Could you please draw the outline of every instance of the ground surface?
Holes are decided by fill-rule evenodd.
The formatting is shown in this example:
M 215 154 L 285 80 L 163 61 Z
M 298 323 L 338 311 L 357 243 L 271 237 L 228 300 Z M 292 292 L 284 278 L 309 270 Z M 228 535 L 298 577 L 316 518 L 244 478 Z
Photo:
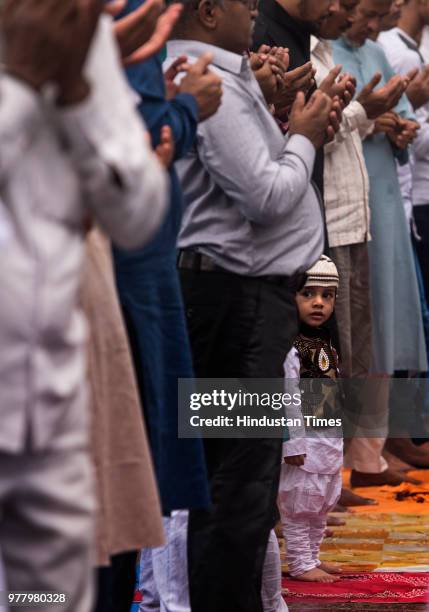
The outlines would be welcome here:
M 319 603 L 315 604 L 311 603 L 299 603 L 293 604 L 288 604 L 289 612 L 336 612 L 340 611 L 361 612 L 426 612 L 429 608 L 424 604 L 369 604 L 353 603 L 343 604 L 339 603 L 335 604 L 329 604 Z

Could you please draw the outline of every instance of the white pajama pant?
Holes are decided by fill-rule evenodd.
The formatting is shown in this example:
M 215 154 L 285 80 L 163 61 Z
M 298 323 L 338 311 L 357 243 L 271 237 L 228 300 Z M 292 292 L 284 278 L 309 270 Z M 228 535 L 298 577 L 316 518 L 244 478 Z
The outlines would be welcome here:
M 374 438 L 356 437 L 351 440 L 348 446 L 344 462 L 345 467 L 364 473 L 381 473 L 388 469 L 388 465 L 382 454 L 385 444 L 386 438 Z
M 279 506 L 284 535 L 286 542 L 286 558 L 291 576 L 297 576 L 320 565 L 319 556 L 320 545 L 324 536 L 328 512 L 332 510 L 338 501 L 341 493 L 342 480 L 340 471 L 333 474 L 320 474 L 308 472 L 297 466 L 283 464 L 279 492 Z
M 38 608 L 51 612 L 91 612 L 93 603 L 94 582 L 93 569 L 94 517 L 95 509 L 93 468 L 87 449 L 77 445 L 76 449 L 51 450 L 13 454 L 0 453 L 0 551 L 4 573 L 0 588 L 15 592 L 31 591 L 65 593 L 65 602 L 51 603 Z M 35 610 L 34 606 L 23 604 L 19 607 L 22 612 Z M 62 439 L 58 436 L 59 446 Z
M 262 589 L 261 593 L 264 612 L 287 612 L 288 608 L 282 596 L 281 579 L 281 564 L 279 547 L 277 537 L 273 529 L 270 533 L 264 564 L 262 580 Z
M 360 415 L 359 424 L 356 429 L 354 437 L 347 446 L 344 462 L 345 467 L 364 473 L 381 473 L 388 469 L 388 465 L 382 454 L 388 433 L 389 423 L 389 409 L 390 377 L 386 374 L 377 373 L 372 376 L 363 387 L 363 392 L 365 412 Z
M 171 517 L 163 519 L 167 542 L 165 546 L 153 549 L 146 548 L 141 551 L 139 574 L 139 590 L 142 595 L 142 601 L 139 607 L 139 612 L 190 612 L 188 581 L 187 550 L 187 535 L 188 511 L 178 511 L 172 513 Z M 272 529 L 269 538 L 263 571 L 262 590 L 263 612 L 287 612 L 288 608 L 282 596 L 281 587 L 281 567 L 280 554 L 277 537 Z
M 164 528 L 167 542 L 164 546 L 152 549 L 147 548 L 142 550 L 140 560 L 139 583 L 138 588 L 142 595 L 142 601 L 139 608 L 139 612 L 190 612 L 187 554 L 187 544 L 188 510 L 173 511 L 171 516 L 164 519 Z

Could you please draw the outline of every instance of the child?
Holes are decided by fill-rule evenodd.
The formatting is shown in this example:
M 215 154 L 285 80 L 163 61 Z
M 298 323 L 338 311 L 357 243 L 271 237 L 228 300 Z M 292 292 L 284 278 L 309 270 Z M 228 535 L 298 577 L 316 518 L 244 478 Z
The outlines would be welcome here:
M 340 579 L 333 574 L 341 573 L 333 566 L 319 561 L 319 551 L 326 527 L 327 514 L 337 503 L 341 490 L 341 469 L 343 461 L 343 444 L 341 428 L 315 427 L 310 432 L 308 427 L 289 428 L 291 439 L 283 444 L 284 461 L 282 468 L 279 491 L 279 505 L 286 544 L 286 557 L 290 573 L 293 578 L 306 581 L 333 582 Z M 323 326 L 333 314 L 339 280 L 335 264 L 327 257 L 323 255 L 307 273 L 307 280 L 304 287 L 296 296 L 300 325 L 300 332 L 285 362 L 285 376 L 288 382 L 292 379 L 295 385 L 301 379 L 317 379 L 321 384 L 325 379 L 326 387 L 331 390 L 331 399 L 335 394 L 335 384 L 329 385 L 328 379 L 336 379 L 338 375 L 338 356 L 331 342 L 329 331 Z M 321 395 L 310 394 L 309 400 L 316 398 L 317 416 L 333 417 L 326 414 L 326 408 L 332 409 L 334 402 L 321 402 Z M 307 405 L 305 401 L 307 387 L 301 397 L 301 410 Z M 304 425 L 303 416 L 300 412 L 299 416 Z

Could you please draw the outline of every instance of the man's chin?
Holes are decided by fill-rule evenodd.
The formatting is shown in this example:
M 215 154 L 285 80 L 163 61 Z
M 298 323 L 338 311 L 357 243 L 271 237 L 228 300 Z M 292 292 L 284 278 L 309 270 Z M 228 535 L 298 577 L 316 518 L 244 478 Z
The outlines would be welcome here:
M 359 46 L 363 46 L 366 41 L 369 37 L 369 36 L 365 34 L 365 35 L 358 36 L 354 38 L 349 38 L 354 45 Z

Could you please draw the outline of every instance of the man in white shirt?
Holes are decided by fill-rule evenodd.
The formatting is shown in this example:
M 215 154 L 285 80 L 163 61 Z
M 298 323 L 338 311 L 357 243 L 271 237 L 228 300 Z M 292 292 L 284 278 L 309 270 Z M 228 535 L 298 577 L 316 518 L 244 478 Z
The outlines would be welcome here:
M 341 352 L 340 367 L 341 376 L 348 379 L 348 403 L 353 402 L 363 394 L 361 389 L 352 392 L 352 380 L 368 377 L 371 365 L 372 351 L 372 322 L 370 296 L 368 243 L 370 236 L 369 181 L 361 141 L 373 132 L 375 119 L 391 108 L 400 96 L 401 88 L 392 83 L 386 87 L 373 91 L 380 78 L 375 76 L 343 111 L 343 121 L 334 141 L 325 146 L 324 187 L 325 207 L 330 253 L 338 269 L 341 282 L 336 307 Z M 351 25 L 355 8 L 359 5 L 359 0 L 341 0 L 339 11 L 326 20 L 320 30 L 320 39 L 312 37 L 312 63 L 316 70 L 316 81 L 321 82 L 334 66 L 330 41 L 339 38 Z M 356 436 L 346 444 L 345 464 L 351 468 L 356 468 L 356 457 L 361 457 L 366 446 L 372 444 L 371 440 Z M 366 499 L 353 496 L 344 490 L 340 503 L 347 504 L 370 503 Z
M 407 94 L 416 112 L 416 117 L 421 126 L 412 148 L 412 195 L 413 211 L 418 233 L 422 239 L 416 245 L 418 255 L 424 278 L 426 293 L 426 300 L 429 301 L 429 241 L 427 237 L 429 229 L 429 89 L 420 86 L 414 96 L 412 88 L 408 90 Z M 420 73 L 417 78 L 429 80 L 429 73 L 419 49 L 419 43 L 424 27 L 429 24 L 429 2 L 425 0 L 407 0 L 402 9 L 402 15 L 396 28 L 380 34 L 379 40 L 394 70 L 401 74 L 406 74 L 416 68 Z
M 93 500 L 93 486 L 88 452 L 85 374 L 85 323 L 77 304 L 84 247 L 85 228 L 92 218 L 122 247 L 138 247 L 160 226 L 166 206 L 166 177 L 151 150 L 124 78 L 108 17 L 99 19 L 103 4 L 102 0 L 64 0 L 60 2 L 33 0 L 8 0 L 3 9 L 1 27 L 4 72 L 0 76 L 0 197 L 10 232 L 1 244 L 0 379 L 1 398 L 0 463 L 0 542 L 8 590 L 61 593 L 46 600 L 45 609 L 78 612 L 90 612 L 92 596 L 91 559 Z
M 424 28 L 429 22 L 429 2 L 425 0 L 409 0 L 402 6 L 402 13 L 396 28 L 381 33 L 378 39 L 395 71 L 404 75 L 414 70 L 419 72 L 406 93 L 415 110 L 420 129 L 410 151 L 410 162 L 407 175 L 403 168 L 398 168 L 404 201 L 409 202 L 408 211 L 409 217 L 413 216 L 413 224 L 415 228 L 414 245 L 424 284 L 424 291 L 422 291 L 422 312 L 426 312 L 429 299 L 429 70 L 419 49 L 419 45 Z M 406 462 L 423 468 L 429 464 L 429 452 L 422 446 L 416 447 L 409 438 L 397 438 L 388 440 L 387 448 Z

